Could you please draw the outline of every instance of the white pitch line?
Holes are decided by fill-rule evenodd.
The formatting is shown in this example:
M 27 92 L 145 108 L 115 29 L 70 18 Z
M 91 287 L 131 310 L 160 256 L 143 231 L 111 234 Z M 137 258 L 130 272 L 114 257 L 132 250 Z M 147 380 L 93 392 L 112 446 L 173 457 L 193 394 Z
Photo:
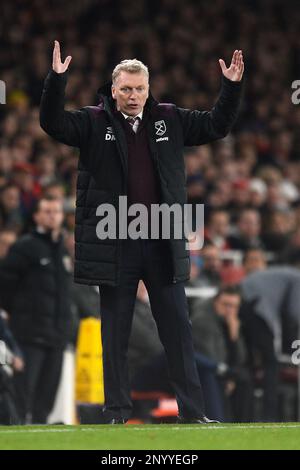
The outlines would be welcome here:
M 203 431 L 214 430 L 252 429 L 283 429 L 300 428 L 300 423 L 298 424 L 280 424 L 268 425 L 270 424 L 262 425 L 235 425 L 231 426 L 217 425 L 204 425 L 184 426 L 172 426 L 164 427 L 152 425 L 145 427 L 143 425 L 136 427 L 129 425 L 125 426 L 124 429 L 129 429 L 135 431 L 177 431 L 192 430 L 194 431 L 199 430 Z M 34 433 L 50 433 L 73 432 L 81 431 L 86 432 L 100 432 L 103 430 L 113 432 L 121 429 L 113 427 L 101 429 L 101 425 L 97 428 L 77 428 L 76 426 L 65 429 L 26 429 L 26 425 L 23 429 L 12 430 L 10 429 L 5 430 L 0 428 L 0 434 Z

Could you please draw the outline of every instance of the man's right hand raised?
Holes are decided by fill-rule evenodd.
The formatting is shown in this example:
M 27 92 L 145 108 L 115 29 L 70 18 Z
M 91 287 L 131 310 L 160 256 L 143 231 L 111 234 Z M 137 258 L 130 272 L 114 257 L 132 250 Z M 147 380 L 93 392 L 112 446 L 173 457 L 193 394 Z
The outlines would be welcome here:
M 55 72 L 58 73 L 64 73 L 68 68 L 72 58 L 71 56 L 67 56 L 67 57 L 64 62 L 61 61 L 60 46 L 59 42 L 55 40 L 54 42 L 53 57 L 52 67 Z

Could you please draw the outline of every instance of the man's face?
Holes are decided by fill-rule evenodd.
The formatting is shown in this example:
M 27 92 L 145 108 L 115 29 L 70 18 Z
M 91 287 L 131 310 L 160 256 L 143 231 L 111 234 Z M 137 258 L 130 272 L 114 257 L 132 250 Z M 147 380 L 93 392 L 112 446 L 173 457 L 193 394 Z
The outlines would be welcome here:
M 210 246 L 203 249 L 203 258 L 204 268 L 209 271 L 218 272 L 220 272 L 222 266 L 222 262 L 219 249 L 218 248 L 213 246 Z
M 266 261 L 264 253 L 259 250 L 251 250 L 253 251 L 248 252 L 245 258 L 244 265 L 244 267 L 246 274 L 249 274 L 256 271 L 263 270 L 266 268 Z
M 18 188 L 13 186 L 12 186 L 3 191 L 2 198 L 2 203 L 6 210 L 11 210 L 15 209 L 19 206 L 20 202 L 20 192 Z
M 236 317 L 238 316 L 241 300 L 239 295 L 235 295 L 223 293 L 215 300 L 214 304 L 216 312 L 216 313 L 222 317 L 226 318 L 230 316 L 234 316 Z
M 149 94 L 149 85 L 147 76 L 144 72 L 134 73 L 130 73 L 123 71 L 121 71 L 115 82 L 112 86 L 112 96 L 116 101 L 116 105 L 118 110 L 130 116 L 135 116 L 141 112 L 144 107 Z
M 258 236 L 259 236 L 261 228 L 261 223 L 259 213 L 255 211 L 250 210 L 243 213 L 238 223 L 238 226 L 241 233 L 245 238 L 252 238 Z
M 57 200 L 51 201 L 46 200 L 42 200 L 39 205 L 39 210 L 35 213 L 34 218 L 37 225 L 48 231 L 56 230 L 60 229 L 64 218 L 64 215 L 61 201 Z
M 212 217 L 210 225 L 213 232 L 217 235 L 225 237 L 228 235 L 229 227 L 229 217 L 227 213 L 223 212 L 216 212 Z

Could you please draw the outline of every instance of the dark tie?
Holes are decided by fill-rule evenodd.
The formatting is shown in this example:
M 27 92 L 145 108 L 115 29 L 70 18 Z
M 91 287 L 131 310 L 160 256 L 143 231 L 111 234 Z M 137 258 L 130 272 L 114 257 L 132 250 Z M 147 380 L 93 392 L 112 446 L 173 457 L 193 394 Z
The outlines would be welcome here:
M 133 131 L 136 133 L 139 125 L 140 118 L 138 117 L 132 118 L 134 117 L 127 117 L 126 119 L 127 121 L 130 125 Z

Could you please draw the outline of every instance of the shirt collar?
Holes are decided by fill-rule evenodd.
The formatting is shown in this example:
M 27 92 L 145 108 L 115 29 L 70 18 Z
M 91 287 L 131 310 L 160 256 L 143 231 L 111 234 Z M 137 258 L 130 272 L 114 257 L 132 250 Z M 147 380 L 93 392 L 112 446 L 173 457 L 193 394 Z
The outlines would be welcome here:
M 143 108 L 140 113 L 138 115 L 134 116 L 134 118 L 135 118 L 139 117 L 140 119 L 141 120 L 142 120 L 143 114 Z M 129 117 L 133 117 L 133 116 L 126 115 L 125 113 L 121 112 L 125 119 L 127 119 Z
M 37 227 L 36 225 L 36 230 L 38 233 L 43 234 L 47 233 L 47 232 L 44 227 L 38 225 Z

